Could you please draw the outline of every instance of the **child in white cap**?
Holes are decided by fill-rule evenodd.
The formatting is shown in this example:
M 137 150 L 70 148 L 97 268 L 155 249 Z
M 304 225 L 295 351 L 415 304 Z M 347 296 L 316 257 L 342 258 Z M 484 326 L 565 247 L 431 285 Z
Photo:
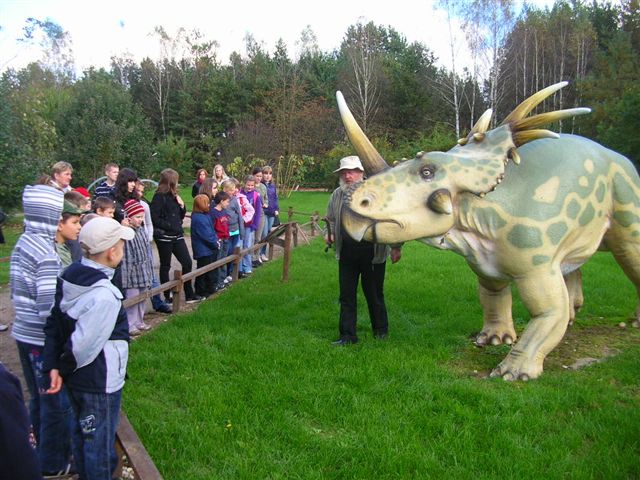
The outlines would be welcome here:
M 123 258 L 125 241 L 134 239 L 134 231 L 109 218 L 98 217 L 86 224 L 80 232 L 79 240 L 85 254 L 81 261 L 73 263 L 59 276 L 54 305 L 45 327 L 44 372 L 48 373 L 51 383 L 46 393 L 55 394 L 61 390 L 63 382 L 74 411 L 75 419 L 73 427 L 73 455 L 80 478 L 111 478 L 118 462 L 115 446 L 115 437 L 128 357 L 129 331 L 121 293 L 111 282 L 115 269 Z

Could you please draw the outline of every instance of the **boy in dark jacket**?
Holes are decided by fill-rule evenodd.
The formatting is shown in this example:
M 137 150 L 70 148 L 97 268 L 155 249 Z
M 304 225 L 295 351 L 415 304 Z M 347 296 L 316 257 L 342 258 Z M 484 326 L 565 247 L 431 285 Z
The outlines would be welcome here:
M 210 201 L 208 196 L 204 194 L 199 194 L 194 197 L 193 210 L 191 221 L 191 239 L 193 256 L 196 261 L 198 269 L 217 261 L 220 245 L 215 231 L 212 218 L 209 213 L 210 207 Z M 208 297 L 217 291 L 217 280 L 218 274 L 217 269 L 198 276 L 195 281 L 195 286 L 196 294 L 204 297 Z
M 129 330 L 126 315 L 122 305 L 122 294 L 111 282 L 114 272 L 124 256 L 124 240 L 132 240 L 135 232 L 112 219 L 100 217 L 92 220 L 82 228 L 79 239 L 86 256 L 82 260 L 69 266 L 58 279 L 54 306 L 45 326 L 44 372 L 48 372 L 51 384 L 46 393 L 55 394 L 61 390 L 63 383 L 74 410 L 76 421 L 73 427 L 73 448 L 77 471 L 82 479 L 110 479 L 118 463 L 115 448 L 115 437 L 119 414 L 122 389 L 124 385 L 128 355 Z

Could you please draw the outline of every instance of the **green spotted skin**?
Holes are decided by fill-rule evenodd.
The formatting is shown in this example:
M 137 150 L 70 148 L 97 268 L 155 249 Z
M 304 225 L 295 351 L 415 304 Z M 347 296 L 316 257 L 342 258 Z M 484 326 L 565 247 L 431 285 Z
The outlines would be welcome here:
M 532 317 L 520 340 L 493 373 L 509 379 L 534 378 L 541 374 L 544 357 L 557 345 L 582 302 L 579 268 L 598 248 L 610 250 L 636 288 L 640 288 L 640 177 L 630 161 L 619 154 L 580 136 L 562 135 L 557 139 L 534 140 L 517 149 L 520 165 L 508 160 L 508 152 L 514 147 L 508 125 L 487 132 L 484 139 L 456 147 L 447 152 L 430 152 L 371 177 L 353 192 L 349 206 L 356 215 L 345 220 L 345 227 L 354 237 L 392 244 L 417 239 L 441 249 L 450 249 L 464 256 L 480 282 L 480 297 L 484 312 L 484 326 L 478 337 L 478 343 L 510 343 L 517 338 L 511 316 L 510 282 L 515 283 Z M 450 196 L 450 209 L 432 205 L 446 205 L 442 192 Z

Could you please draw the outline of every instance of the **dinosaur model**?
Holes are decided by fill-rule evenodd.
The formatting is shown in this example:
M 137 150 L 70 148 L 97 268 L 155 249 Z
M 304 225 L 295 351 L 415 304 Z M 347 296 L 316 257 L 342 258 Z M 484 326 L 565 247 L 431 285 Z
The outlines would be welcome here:
M 541 90 L 523 102 L 497 127 L 488 131 L 491 115 L 490 109 L 482 115 L 467 137 L 447 152 L 419 152 L 416 157 L 390 168 L 366 137 L 351 114 L 341 93 L 337 91 L 338 105 L 347 133 L 365 168 L 368 178 L 349 190 L 342 223 L 353 238 L 391 244 L 415 240 L 462 255 L 478 278 L 480 300 L 483 310 L 483 328 L 475 339 L 476 344 L 513 344 L 509 353 L 490 374 L 508 380 L 529 380 L 541 375 L 545 358 L 561 340 L 569 323 L 582 303 L 580 267 L 600 248 L 610 250 L 636 288 L 640 288 L 640 177 L 628 158 L 583 137 L 537 129 L 542 125 L 590 112 L 585 108 L 562 110 L 529 116 L 530 112 L 547 97 L 566 85 L 562 82 Z M 531 319 L 518 342 L 512 319 L 510 282 L 515 283 Z M 634 325 L 638 327 L 639 309 Z

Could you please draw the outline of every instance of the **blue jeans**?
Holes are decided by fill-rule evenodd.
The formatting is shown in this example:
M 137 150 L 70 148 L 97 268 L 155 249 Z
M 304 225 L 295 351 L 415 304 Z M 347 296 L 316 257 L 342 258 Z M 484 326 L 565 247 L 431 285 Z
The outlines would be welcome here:
M 227 269 L 229 264 L 223 266 L 216 270 L 217 276 L 216 282 L 218 286 L 222 285 L 227 275 Z M 229 239 L 224 239 L 226 240 L 221 240 L 221 245 L 218 254 L 217 260 L 219 260 L 226 257 L 229 247 L 229 243 L 230 243 Z
M 265 219 L 264 226 L 261 239 L 262 238 L 263 239 L 268 235 L 272 228 L 275 221 L 275 216 L 273 216 L 265 215 Z M 269 244 L 264 244 L 260 251 L 261 256 L 262 255 L 266 255 L 267 253 L 267 245 Z
M 162 298 L 160 294 L 155 294 L 151 299 L 152 306 L 154 310 L 157 310 L 166 304 Z M 155 263 L 152 266 L 152 280 L 151 287 L 152 289 L 160 286 L 159 281 L 155 272 Z M 154 259 L 152 248 L 150 242 L 148 245 L 148 252 L 149 258 Z
M 112 393 L 90 393 L 68 388 L 69 397 L 75 413 L 76 419 L 73 429 L 74 443 L 74 457 L 80 480 L 110 480 L 118 464 L 118 458 L 115 447 L 116 433 L 119 418 L 122 390 Z
M 73 422 L 73 412 L 65 389 L 54 395 L 42 393 L 49 388 L 50 381 L 49 376 L 43 372 L 43 360 L 42 355 L 44 347 L 16 341 L 25 379 L 30 395 L 29 411 L 34 433 L 37 441 L 37 452 L 43 472 L 54 472 L 65 469 L 70 461 L 71 453 L 71 430 Z
M 229 243 L 227 251 L 227 256 L 232 255 L 233 255 L 235 247 L 239 245 L 240 243 L 240 236 L 239 234 L 237 235 L 232 235 L 229 239 Z M 233 262 L 227 264 L 227 276 L 231 276 L 233 272 L 233 268 L 234 264 Z
M 245 235 L 243 241 L 243 249 L 251 248 L 254 244 L 255 232 L 250 228 L 245 228 Z M 252 272 L 252 254 L 248 252 L 242 259 L 241 264 L 240 271 L 244 273 Z

